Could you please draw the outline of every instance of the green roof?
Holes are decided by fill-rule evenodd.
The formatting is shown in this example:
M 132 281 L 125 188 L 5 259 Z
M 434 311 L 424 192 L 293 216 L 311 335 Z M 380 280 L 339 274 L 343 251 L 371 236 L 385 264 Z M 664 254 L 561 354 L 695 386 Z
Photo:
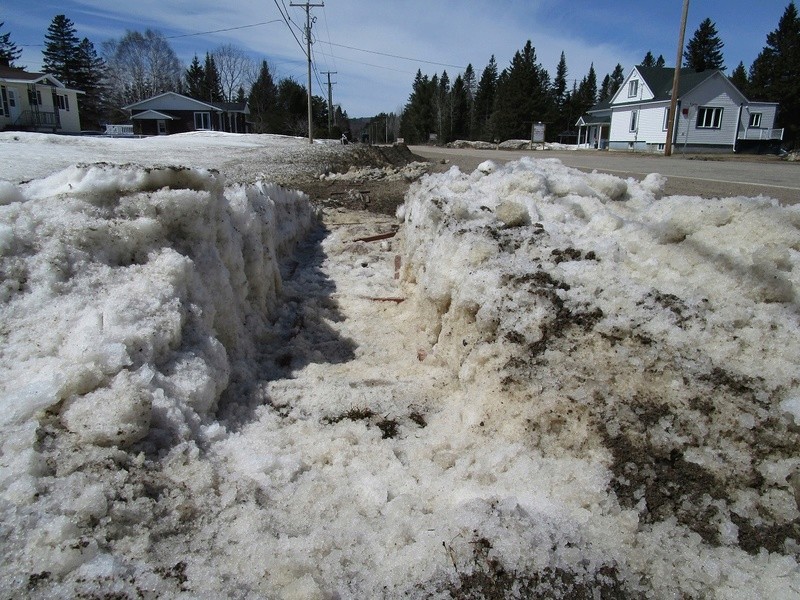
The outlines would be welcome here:
M 675 69 L 667 67 L 645 67 L 640 65 L 636 67 L 646 84 L 654 94 L 654 101 L 670 100 L 672 89 Z M 679 79 L 678 98 L 692 90 L 717 72 L 716 70 L 708 70 L 699 72 L 686 68 L 681 68 Z

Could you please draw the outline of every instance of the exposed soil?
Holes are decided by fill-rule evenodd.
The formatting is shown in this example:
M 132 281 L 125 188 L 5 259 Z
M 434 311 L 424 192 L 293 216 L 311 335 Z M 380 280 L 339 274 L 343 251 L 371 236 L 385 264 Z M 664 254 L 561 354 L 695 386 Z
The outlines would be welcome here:
M 345 173 L 354 169 L 377 169 L 399 170 L 413 162 L 425 162 L 425 159 L 412 153 L 406 145 L 374 146 L 355 144 L 347 152 L 341 153 L 330 159 L 329 163 L 320 167 L 319 172 L 309 172 L 283 184 L 301 190 L 309 195 L 314 202 L 321 206 L 340 208 L 351 210 L 366 210 L 373 213 L 394 215 L 398 206 L 403 203 L 405 194 L 412 180 L 404 176 L 378 178 L 350 179 L 344 180 L 325 178 L 329 174 Z

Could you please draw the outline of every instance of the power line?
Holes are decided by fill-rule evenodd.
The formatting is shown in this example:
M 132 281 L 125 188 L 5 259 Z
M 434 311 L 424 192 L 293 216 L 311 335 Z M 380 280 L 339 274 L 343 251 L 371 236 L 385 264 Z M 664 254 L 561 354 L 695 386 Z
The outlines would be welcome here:
M 376 51 L 363 49 L 345 45 L 328 42 L 329 45 L 367 53 L 379 55 L 404 60 L 414 62 L 423 63 L 456 68 L 461 69 L 465 69 L 466 67 L 458 65 L 444 63 L 426 60 L 422 59 L 412 58 Z
M 308 57 L 306 50 L 303 45 L 297 37 L 294 32 L 290 23 L 290 19 L 283 11 L 278 3 L 278 0 L 273 0 L 283 20 L 286 24 L 290 32 L 300 47 L 304 54 Z
M 244 29 L 273 23 L 280 22 L 280 18 L 279 20 L 274 20 L 246 25 L 222 29 L 203 32 L 169 36 L 165 36 L 165 39 L 173 39 L 203 35 L 215 33 L 231 31 Z
M 168 36 L 164 36 L 165 39 L 174 39 L 211 34 L 216 33 L 238 30 L 255 27 L 278 22 L 281 22 L 281 19 L 267 21 L 228 28 L 214 30 L 194 33 L 176 35 Z M 42 47 L 46 44 L 18 44 L 22 47 Z

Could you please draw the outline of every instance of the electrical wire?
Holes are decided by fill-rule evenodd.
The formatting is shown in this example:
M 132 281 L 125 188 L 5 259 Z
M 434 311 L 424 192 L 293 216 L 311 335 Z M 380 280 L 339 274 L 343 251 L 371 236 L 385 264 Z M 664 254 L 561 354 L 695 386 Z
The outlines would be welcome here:
M 412 58 L 370 50 L 363 49 L 336 43 L 328 42 L 330 46 L 334 46 L 382 56 L 394 58 L 413 62 L 430 64 L 434 65 L 450 67 L 461 69 L 465 69 L 466 67 L 459 65 L 450 64 L 426 60 L 422 59 Z
M 173 39 L 203 35 L 215 33 L 231 31 L 244 29 L 278 22 L 282 21 L 279 19 L 246 25 L 228 28 L 209 31 L 196 33 L 185 34 L 169 36 L 165 36 L 165 39 Z
M 304 54 L 308 59 L 308 55 L 305 48 L 295 34 L 290 23 L 290 19 L 283 11 L 278 3 L 278 0 L 273 0 L 283 20 L 286 24 L 290 32 L 298 44 Z

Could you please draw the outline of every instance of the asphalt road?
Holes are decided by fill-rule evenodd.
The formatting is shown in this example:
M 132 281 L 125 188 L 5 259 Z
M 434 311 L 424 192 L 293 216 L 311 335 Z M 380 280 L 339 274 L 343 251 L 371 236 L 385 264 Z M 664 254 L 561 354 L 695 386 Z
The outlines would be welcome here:
M 669 195 L 688 195 L 706 197 L 758 196 L 763 195 L 778 199 L 783 204 L 800 204 L 800 162 L 786 162 L 773 157 L 734 155 L 685 156 L 676 154 L 668 158 L 664 156 L 602 151 L 520 151 L 457 149 L 423 146 L 412 146 L 411 151 L 433 162 L 448 161 L 445 165 L 456 165 L 464 171 L 470 172 L 487 159 L 504 163 L 526 156 L 537 158 L 558 158 L 566 165 L 586 171 L 595 170 L 620 176 L 641 179 L 651 172 L 660 173 L 667 178 L 665 193 Z

